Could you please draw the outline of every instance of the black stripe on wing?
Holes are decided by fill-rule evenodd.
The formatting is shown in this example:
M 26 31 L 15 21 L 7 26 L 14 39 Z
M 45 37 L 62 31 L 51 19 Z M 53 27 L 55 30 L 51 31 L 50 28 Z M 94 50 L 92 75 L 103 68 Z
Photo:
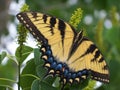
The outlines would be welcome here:
M 40 42 L 45 42 L 48 40 L 44 38 L 44 37 L 34 24 L 32 23 L 30 19 L 27 15 L 26 13 L 22 12 L 18 14 L 17 13 L 17 17 L 20 22 L 25 26 L 36 39 Z M 37 13 L 33 12 L 32 13 L 33 17 L 36 18 L 37 17 Z
M 50 27 L 49 25 L 51 33 L 54 34 L 54 30 L 53 29 L 56 23 L 57 24 L 58 24 L 58 29 L 60 32 L 62 43 L 62 45 L 64 45 L 64 41 L 65 33 L 66 25 L 64 21 L 60 19 L 58 19 L 58 23 L 56 21 L 57 18 L 51 16 L 50 19 L 49 24 L 50 22 Z M 48 16 L 44 14 L 43 16 L 43 20 L 45 24 L 47 22 L 47 18 Z
M 91 70 L 91 75 L 92 79 L 106 83 L 109 83 L 109 74 L 104 74 Z
M 82 41 L 83 35 L 83 31 L 80 31 L 74 38 L 74 39 L 71 50 L 69 56 L 69 57 L 72 56 L 72 55 L 77 49 L 83 40 Z
M 103 62 L 104 60 L 104 59 L 101 53 L 98 49 L 95 44 L 91 44 L 88 48 L 83 55 L 80 56 L 83 57 L 88 54 L 90 53 L 93 54 L 95 52 L 94 58 L 90 60 L 94 62 L 98 57 L 99 59 L 100 54 L 101 56 L 98 62 Z M 90 41 L 86 38 L 82 38 L 84 39 L 82 41 L 86 40 Z
M 58 28 L 60 31 L 62 42 L 63 46 L 64 44 L 64 40 L 63 42 L 65 35 L 65 30 L 66 26 L 64 22 L 63 21 L 59 19 Z
M 44 14 L 43 16 L 43 20 L 45 24 L 47 20 L 47 18 L 48 16 Z
M 56 22 L 56 18 L 52 17 L 51 16 L 50 23 L 50 27 L 51 29 L 50 30 L 53 36 L 54 32 L 53 27 L 55 26 Z

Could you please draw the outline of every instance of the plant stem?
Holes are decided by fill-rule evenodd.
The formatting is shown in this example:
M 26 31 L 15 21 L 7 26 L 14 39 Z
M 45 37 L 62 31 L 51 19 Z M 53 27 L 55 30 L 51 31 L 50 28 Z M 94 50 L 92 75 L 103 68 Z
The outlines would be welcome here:
M 23 43 L 21 43 L 19 47 L 21 47 L 19 49 L 19 53 L 20 57 L 18 63 L 18 90 L 20 90 L 20 84 L 21 80 L 20 75 L 21 77 L 20 69 L 21 71 L 21 62 L 20 62 L 22 59 L 22 51 L 23 47 L 22 49 Z
M 20 63 L 19 61 L 18 70 L 18 90 L 20 90 Z

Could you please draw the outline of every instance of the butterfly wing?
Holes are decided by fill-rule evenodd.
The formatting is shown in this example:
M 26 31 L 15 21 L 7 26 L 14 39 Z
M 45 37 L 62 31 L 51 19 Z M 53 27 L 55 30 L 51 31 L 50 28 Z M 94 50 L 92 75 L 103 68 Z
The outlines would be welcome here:
M 68 66 L 72 69 L 77 72 L 77 71 L 88 70 L 91 72 L 91 77 L 92 79 L 107 83 L 109 82 L 109 75 L 108 66 L 107 66 L 105 61 L 101 53 L 98 49 L 94 43 L 85 37 L 83 37 L 81 41 L 76 43 L 78 47 L 76 48 L 74 49 L 76 49 L 74 53 L 73 51 L 73 53 L 68 61 Z M 86 78 L 85 76 L 84 78 Z
M 102 55 L 98 49 L 93 43 L 93 42 L 82 36 L 82 32 L 81 32 L 77 34 L 73 28 L 70 25 L 63 21 L 54 17 L 39 13 L 33 12 L 22 12 L 17 15 L 17 17 L 22 24 L 28 29 L 39 42 L 42 42 L 43 45 L 47 43 L 50 47 L 51 50 L 48 49 L 48 51 L 52 51 L 52 55 L 58 62 L 62 62 L 62 66 L 61 63 L 56 65 L 55 67 L 60 67 L 60 68 L 62 71 L 60 78 L 61 77 L 64 84 L 69 81 L 70 82 L 72 83 L 75 80 L 79 82 L 80 78 L 78 77 L 86 78 L 87 76 L 82 77 L 84 73 L 84 70 L 92 72 L 91 73 L 91 78 L 102 82 L 109 82 L 109 75 L 108 68 L 104 59 Z M 67 67 L 65 66 L 64 68 L 63 63 L 66 63 Z M 53 66 L 49 64 L 48 64 L 49 68 Z M 49 55 L 48 57 L 47 55 L 46 58 L 50 59 Z M 43 48 L 43 51 L 46 52 L 44 49 L 46 48 Z M 53 62 L 56 63 L 56 61 Z M 81 72 L 83 74 L 80 74 Z M 54 73 L 54 70 L 53 71 Z M 79 72 L 80 70 L 80 73 Z
M 50 46 L 52 51 L 53 51 L 52 53 L 55 58 L 59 61 L 59 60 L 63 62 L 65 62 L 67 60 L 69 53 L 67 52 L 70 52 L 70 49 L 74 40 L 75 35 L 76 37 L 76 33 L 75 31 L 70 25 L 63 21 L 54 17 L 48 16 L 49 15 L 33 12 L 22 12 L 17 15 L 17 17 L 20 21 L 20 22 L 24 24 L 25 27 L 26 25 L 26 27 L 33 35 L 39 42 L 43 42 L 43 43 L 47 42 Z

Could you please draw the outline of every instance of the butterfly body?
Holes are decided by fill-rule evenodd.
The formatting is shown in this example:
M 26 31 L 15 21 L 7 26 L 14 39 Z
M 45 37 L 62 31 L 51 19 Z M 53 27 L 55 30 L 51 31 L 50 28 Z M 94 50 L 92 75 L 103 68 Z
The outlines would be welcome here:
M 53 76 L 57 75 L 59 76 L 61 80 L 59 80 L 63 83 L 63 87 L 66 83 L 70 82 L 68 83 L 80 82 L 85 79 L 90 75 L 90 76 L 92 79 L 106 83 L 110 82 L 109 81 L 109 74 L 108 67 L 102 55 L 94 43 L 88 39 L 84 36 L 83 35 L 81 30 L 78 34 L 72 26 L 65 22 L 60 19 L 58 19 L 54 17 L 48 15 L 35 12 L 23 12 L 18 14 L 17 13 L 17 17 L 20 22 L 27 28 L 34 37 L 35 38 L 42 44 L 40 51 L 42 52 L 42 56 L 41 58 L 45 61 L 44 66 L 47 67 L 48 71 L 47 75 L 52 74 Z

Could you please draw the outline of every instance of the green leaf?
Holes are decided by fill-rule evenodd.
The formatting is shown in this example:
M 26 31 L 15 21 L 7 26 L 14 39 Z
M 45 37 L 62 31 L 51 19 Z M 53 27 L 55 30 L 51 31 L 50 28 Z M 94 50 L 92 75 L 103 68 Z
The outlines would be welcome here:
M 45 76 L 47 73 L 47 69 L 44 67 L 40 65 L 36 67 L 36 71 L 38 76 L 40 77 L 41 81 L 44 81 L 45 83 L 50 85 L 51 86 L 54 84 L 55 87 L 58 87 L 60 83 L 59 84 L 59 79 L 58 78 L 60 77 L 57 77 L 57 78 L 49 75 L 45 77 Z
M 36 67 L 34 61 L 34 59 L 32 59 L 28 61 L 27 64 L 23 70 L 21 76 L 20 84 L 22 88 L 22 89 L 26 90 L 30 90 L 32 83 L 36 78 L 39 78 L 36 76 L 36 72 L 35 67 Z
M 40 81 L 41 90 L 49 90 L 47 89 L 52 90 L 58 90 L 58 89 L 52 86 L 47 83 L 42 81 L 41 83 Z
M 47 74 L 47 69 L 45 67 L 43 67 L 43 65 L 39 65 L 36 67 L 36 72 L 37 72 L 37 74 L 40 78 L 42 80 L 48 84 L 52 86 L 53 85 L 53 83 L 55 84 L 56 88 L 58 84 L 57 84 L 57 82 L 54 81 L 56 80 L 56 77 L 47 76 L 46 78 L 45 75 Z M 54 82 L 55 82 L 55 83 Z
M 9 59 L 8 60 L 5 65 L 0 65 L 0 86 L 2 86 L 2 87 L 6 87 L 6 88 L 8 87 L 8 88 L 11 88 L 9 90 L 11 90 L 12 89 L 13 84 L 17 83 L 17 81 L 16 82 L 17 66 L 16 63 L 13 60 Z M 0 87 L 0 90 L 2 90 L 1 87 Z M 4 89 L 3 90 L 4 90 Z
M 53 86 L 53 83 L 55 87 L 58 87 L 59 85 L 58 86 L 59 78 L 58 76 L 57 78 L 49 75 L 50 76 L 45 77 L 43 80 L 45 83 L 51 85 L 49 86 Z
M 60 85 L 60 78 L 58 76 L 56 79 L 55 77 L 53 84 L 51 84 L 55 86 L 53 87 L 59 87 Z M 52 80 L 50 76 L 50 78 L 53 82 L 53 78 Z M 49 81 L 50 81 L 50 80 L 49 79 Z
M 37 79 L 35 79 L 32 84 L 31 89 L 32 90 L 42 90 L 40 89 L 40 85 L 39 82 L 41 82 Z
M 41 53 L 39 48 L 35 48 L 34 51 L 34 57 L 35 61 L 34 59 L 36 65 L 43 65 L 44 62 L 41 58 L 40 60 L 41 56 Z
M 33 50 L 34 49 L 28 46 L 23 45 L 23 46 L 18 47 L 15 53 L 16 59 L 17 57 L 18 63 L 19 61 L 21 65 L 23 61 L 30 55 Z
M 31 88 L 32 83 L 36 78 L 29 74 L 25 74 L 21 76 L 21 80 L 20 84 L 22 89 L 25 90 L 30 90 Z
M 60 89 L 55 88 L 52 86 L 42 81 L 40 81 L 36 79 L 36 81 L 35 79 L 32 85 L 31 90 L 58 90 Z
M 12 84 L 15 83 L 15 81 L 9 79 L 6 79 L 6 78 L 0 78 L 0 86 L 2 86 L 2 88 L 9 88 L 9 90 L 13 90 Z M 7 90 L 5 89 L 5 90 Z M 1 88 L 1 87 L 0 87 Z M 1 89 L 0 89 L 1 90 Z M 4 89 L 3 89 L 4 90 Z
M 0 90 L 6 90 L 6 87 L 2 86 L 0 86 Z
M 15 75 L 16 77 L 17 67 L 16 63 L 12 60 L 8 60 L 6 64 L 4 65 L 0 65 L 0 78 L 7 78 L 13 80 L 17 79 L 16 78 Z
M 7 53 L 4 51 L 3 51 L 0 56 L 0 64 L 5 57 L 6 57 Z
M 41 78 L 43 78 L 47 72 L 45 68 L 43 66 L 44 62 L 41 58 L 40 60 L 41 55 L 40 51 L 37 47 L 35 50 L 34 48 L 34 59 L 36 67 L 36 71 L 37 75 Z
M 97 81 L 91 80 L 90 79 L 88 85 L 82 90 L 93 90 L 95 86 L 96 82 Z
M 38 65 L 36 68 L 36 72 L 37 74 L 41 79 L 46 75 L 47 71 L 43 66 L 44 65 L 40 66 L 42 65 Z
M 26 65 L 23 70 L 22 73 L 23 74 L 31 74 L 35 75 L 36 73 L 35 68 L 36 66 L 34 62 L 34 59 L 29 60 L 26 64 Z

